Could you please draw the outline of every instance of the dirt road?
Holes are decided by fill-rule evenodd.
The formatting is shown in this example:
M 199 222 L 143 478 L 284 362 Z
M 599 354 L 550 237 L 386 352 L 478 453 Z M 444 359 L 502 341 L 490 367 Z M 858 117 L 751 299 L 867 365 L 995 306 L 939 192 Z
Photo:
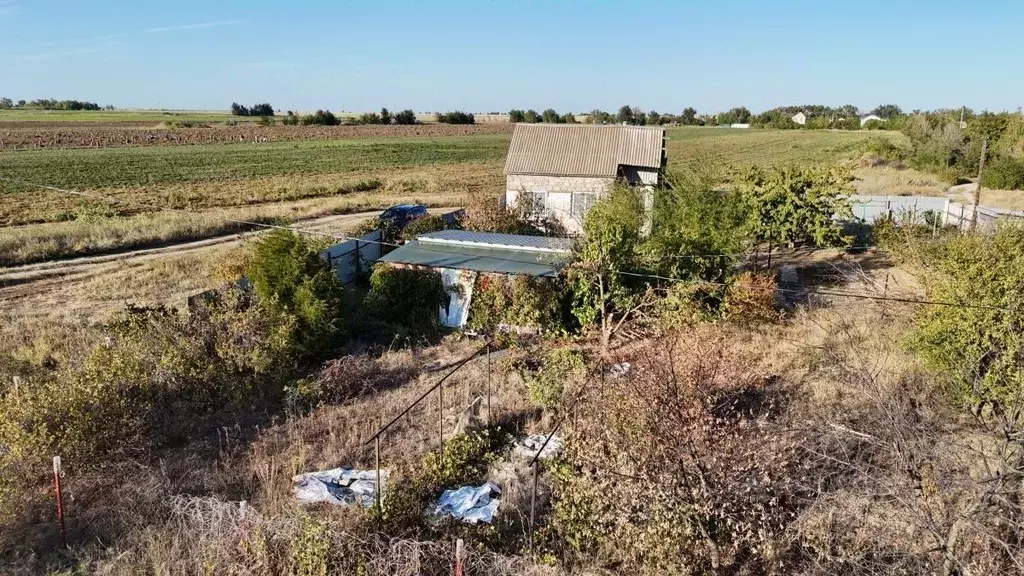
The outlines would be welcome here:
M 203 258 L 203 253 L 238 245 L 264 231 L 253 231 L 146 249 L 128 251 L 112 254 L 30 264 L 21 266 L 0 268 L 0 309 L 10 308 L 13 301 L 41 295 L 48 292 L 67 291 L 74 285 L 154 261 L 180 259 L 190 255 L 193 260 Z M 380 214 L 379 210 L 368 212 L 328 216 L 294 223 L 293 227 L 327 233 L 345 234 L 365 219 Z M 131 294 L 132 286 L 124 286 L 124 294 L 127 299 Z M 439 208 L 431 211 L 438 213 L 448 212 L 456 208 Z M 43 300 L 33 299 L 42 304 Z

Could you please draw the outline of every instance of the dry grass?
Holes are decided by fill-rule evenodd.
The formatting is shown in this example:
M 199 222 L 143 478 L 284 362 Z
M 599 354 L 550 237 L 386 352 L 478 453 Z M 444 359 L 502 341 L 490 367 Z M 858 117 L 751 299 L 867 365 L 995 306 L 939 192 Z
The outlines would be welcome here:
M 936 176 L 908 168 L 902 169 L 886 166 L 856 168 L 853 172 L 855 178 L 854 187 L 858 194 L 869 195 L 918 196 L 943 196 L 949 184 Z
M 126 189 L 101 190 L 97 193 L 151 206 L 172 207 L 197 206 L 194 212 L 153 212 L 141 214 L 133 208 L 126 217 L 88 216 L 76 220 L 0 229 L 0 267 L 64 257 L 192 240 L 238 231 L 240 227 L 225 220 L 230 219 L 264 222 L 290 222 L 322 216 L 373 210 L 404 202 L 423 203 L 433 207 L 460 205 L 470 196 L 497 192 L 501 187 L 500 168 L 484 164 L 462 166 L 447 166 L 395 171 L 380 179 L 379 189 L 335 195 L 337 189 L 368 181 L 354 178 L 349 174 L 313 175 L 298 177 L 277 177 L 248 181 L 218 183 L 208 182 Z M 73 210 L 76 205 L 88 215 L 88 209 L 66 197 L 45 195 L 42 210 Z M 98 210 L 99 203 L 90 201 L 89 206 Z M 28 203 L 30 194 L 24 193 L 22 200 Z

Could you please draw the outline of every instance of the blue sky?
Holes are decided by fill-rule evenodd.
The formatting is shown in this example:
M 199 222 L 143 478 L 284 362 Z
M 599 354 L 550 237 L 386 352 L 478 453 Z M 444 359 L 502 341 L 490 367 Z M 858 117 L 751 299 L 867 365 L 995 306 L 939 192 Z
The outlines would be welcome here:
M 185 0 L 171 2 L 96 0 L 0 0 L 0 96 L 15 98 L 75 98 L 123 107 L 226 109 L 231 102 L 269 101 L 278 109 L 372 110 L 385 105 L 391 109 L 505 111 L 513 107 L 583 112 L 593 108 L 614 109 L 627 102 L 647 110 L 678 112 L 687 105 L 709 113 L 744 104 L 755 111 L 786 104 L 854 104 L 865 109 L 893 101 L 906 109 L 969 106 L 979 109 L 1016 109 L 1024 103 L 1024 2 L 984 0 L 969 2 L 932 1 L 790 2 L 772 1 L 578 2 L 470 2 Z

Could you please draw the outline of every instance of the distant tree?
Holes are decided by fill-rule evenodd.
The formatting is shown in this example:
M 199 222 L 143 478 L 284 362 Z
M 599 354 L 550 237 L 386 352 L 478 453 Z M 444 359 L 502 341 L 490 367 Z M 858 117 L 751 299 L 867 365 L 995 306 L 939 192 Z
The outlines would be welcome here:
M 454 112 L 438 113 L 435 115 L 436 119 L 439 123 L 456 124 L 475 124 L 475 118 L 473 114 L 460 111 L 452 111 Z
M 380 114 L 380 123 L 387 125 L 391 124 L 393 117 L 392 115 L 386 107 L 382 107 Z
M 870 112 L 870 113 L 885 119 L 889 119 L 898 116 L 902 116 L 903 112 L 899 106 L 894 104 L 883 104 L 885 105 L 880 105 Z
M 693 107 L 688 107 L 683 110 L 680 116 L 680 123 L 687 125 L 693 125 L 697 123 L 697 112 Z
M 231 106 L 231 114 L 237 116 L 249 116 L 250 114 L 249 109 L 246 107 L 237 103 L 233 102 Z
M 509 122 L 514 123 L 519 123 L 525 121 L 525 114 L 522 110 L 518 109 L 513 109 L 509 111 Z
M 631 110 L 631 114 L 633 119 L 631 124 L 640 125 L 647 125 L 647 116 L 641 108 L 633 106 Z
M 13 101 L 9 98 L 0 98 L 0 109 L 11 109 L 13 106 Z
M 340 120 L 331 112 L 326 110 L 317 110 L 314 114 L 302 116 L 299 122 L 303 125 L 327 125 L 331 126 L 340 124 Z
M 750 123 L 752 116 L 749 110 L 745 107 L 736 107 L 718 116 L 718 124 Z
M 274 116 L 274 110 L 272 106 L 268 103 L 260 103 L 252 106 L 249 110 L 249 114 L 252 116 Z
M 284 125 L 298 125 L 300 119 L 293 111 L 289 110 L 284 118 L 283 116 L 281 123 Z
M 572 112 L 564 113 L 560 119 L 561 123 L 573 124 L 577 123 L 576 116 Z
M 615 118 L 608 112 L 598 109 L 594 109 L 588 114 L 587 121 L 588 123 L 605 124 L 614 122 Z
M 560 120 L 560 116 L 554 109 L 550 108 L 543 111 L 542 116 L 542 121 L 546 123 L 558 123 Z
M 395 114 L 394 119 L 395 123 L 401 125 L 413 125 L 417 122 L 415 113 L 411 109 L 407 109 L 402 111 Z
M 25 107 L 26 105 L 26 100 L 22 99 L 17 102 L 17 107 Z
M 651 125 L 662 125 L 662 116 L 657 112 L 653 110 L 647 113 L 647 123 Z
M 634 118 L 633 109 L 627 105 L 623 105 L 619 110 L 616 116 L 616 121 L 619 123 L 625 123 L 630 124 L 634 123 Z
M 537 123 L 541 121 L 540 115 L 533 109 L 530 109 L 525 112 L 523 121 L 527 123 Z
M 362 113 L 359 117 L 355 119 L 355 123 L 363 125 L 372 124 L 382 124 L 382 119 L 378 114 L 374 113 Z

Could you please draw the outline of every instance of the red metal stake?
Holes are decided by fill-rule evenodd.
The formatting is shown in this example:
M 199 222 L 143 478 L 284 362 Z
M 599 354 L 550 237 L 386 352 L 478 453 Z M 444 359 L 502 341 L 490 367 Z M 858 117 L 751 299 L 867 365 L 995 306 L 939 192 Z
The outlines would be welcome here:
M 54 481 L 57 503 L 57 508 L 58 522 L 61 539 L 61 545 L 66 548 L 67 544 L 65 523 L 61 490 L 61 460 L 60 456 L 54 456 L 53 461 Z

